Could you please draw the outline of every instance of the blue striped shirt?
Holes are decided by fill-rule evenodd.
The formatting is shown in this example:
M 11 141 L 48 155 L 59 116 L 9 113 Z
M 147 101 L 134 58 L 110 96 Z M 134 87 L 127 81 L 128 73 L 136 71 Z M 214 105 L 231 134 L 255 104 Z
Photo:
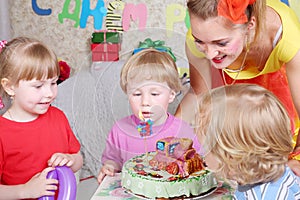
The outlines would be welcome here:
M 278 181 L 265 183 L 258 185 L 257 185 L 243 192 L 241 192 L 237 190 L 235 193 L 235 199 L 240 200 L 300 200 L 300 178 L 295 175 L 288 166 L 286 169 L 282 177 L 277 180 Z

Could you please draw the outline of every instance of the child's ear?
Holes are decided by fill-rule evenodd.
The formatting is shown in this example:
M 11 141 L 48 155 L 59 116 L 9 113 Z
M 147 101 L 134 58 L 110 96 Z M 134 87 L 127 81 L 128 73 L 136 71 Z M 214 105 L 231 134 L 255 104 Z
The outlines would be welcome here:
M 10 79 L 4 78 L 2 79 L 1 80 L 1 84 L 6 93 L 10 96 L 14 96 L 15 94 L 14 87 L 9 80 Z
M 173 89 L 170 94 L 169 101 L 169 103 L 172 103 L 174 100 L 176 96 L 176 93 Z

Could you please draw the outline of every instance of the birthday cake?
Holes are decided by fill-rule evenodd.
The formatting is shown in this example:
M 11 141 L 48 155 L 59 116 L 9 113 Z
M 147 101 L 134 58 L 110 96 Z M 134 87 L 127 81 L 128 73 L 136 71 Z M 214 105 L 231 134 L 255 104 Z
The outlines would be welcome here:
M 204 168 L 203 163 L 200 157 L 192 147 L 193 143 L 191 139 L 184 138 L 167 137 L 156 142 L 156 152 L 151 152 L 137 156 L 129 160 L 123 165 L 121 179 L 122 188 L 123 186 L 128 192 L 141 197 L 153 199 L 156 198 L 172 198 L 176 197 L 185 198 L 191 198 L 207 194 L 214 190 L 217 186 L 217 181 L 212 173 Z

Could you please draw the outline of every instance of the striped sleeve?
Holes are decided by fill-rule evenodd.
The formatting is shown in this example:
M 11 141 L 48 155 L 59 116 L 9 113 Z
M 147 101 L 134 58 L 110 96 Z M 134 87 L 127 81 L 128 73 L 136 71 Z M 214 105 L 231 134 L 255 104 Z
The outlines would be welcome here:
M 252 188 L 244 192 L 242 192 L 236 191 L 235 195 L 236 199 L 258 200 L 299 200 L 300 198 L 300 186 L 299 177 L 298 177 L 293 173 L 289 167 L 286 167 L 285 174 L 284 172 L 283 176 L 274 182 L 270 182 L 259 185 Z

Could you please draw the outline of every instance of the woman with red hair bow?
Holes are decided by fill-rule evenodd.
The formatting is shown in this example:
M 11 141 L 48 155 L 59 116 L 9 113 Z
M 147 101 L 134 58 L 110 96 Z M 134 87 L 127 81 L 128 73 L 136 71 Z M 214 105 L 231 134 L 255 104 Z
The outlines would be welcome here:
M 175 114 L 192 124 L 195 116 L 197 100 L 196 96 L 206 91 L 221 85 L 228 85 L 240 83 L 253 83 L 264 87 L 274 93 L 280 100 L 287 110 L 291 120 L 294 145 L 294 152 L 290 155 L 289 165 L 296 175 L 300 176 L 300 137 L 298 137 L 299 128 L 300 100 L 300 93 L 299 89 L 300 81 L 300 24 L 297 17 L 293 11 L 286 5 L 277 0 L 188 0 L 187 5 L 189 13 L 191 27 L 188 31 L 186 39 L 186 52 L 190 67 L 190 77 L 191 89 L 183 99 Z

